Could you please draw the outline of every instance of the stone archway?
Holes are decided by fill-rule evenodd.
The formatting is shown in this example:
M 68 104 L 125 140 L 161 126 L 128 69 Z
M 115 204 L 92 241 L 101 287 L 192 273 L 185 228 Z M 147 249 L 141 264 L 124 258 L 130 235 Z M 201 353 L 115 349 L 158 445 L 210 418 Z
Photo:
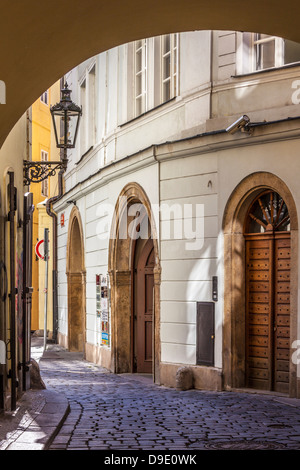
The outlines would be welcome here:
M 130 183 L 121 192 L 116 204 L 110 237 L 109 254 L 109 270 L 111 286 L 111 314 L 112 354 L 112 370 L 116 373 L 123 373 L 134 372 L 132 357 L 133 346 L 132 341 L 132 319 L 133 297 L 133 277 L 132 273 L 135 244 L 129 231 L 134 219 L 133 214 L 129 215 L 129 210 L 134 204 L 141 205 L 146 214 L 149 223 L 154 249 L 154 307 L 152 328 L 153 346 L 153 377 L 155 382 L 159 382 L 160 347 L 159 338 L 160 312 L 160 266 L 156 230 L 150 203 L 143 189 L 136 183 Z
M 73 351 L 84 352 L 85 344 L 85 284 L 86 276 L 84 258 L 84 242 L 82 226 L 79 210 L 74 206 L 70 215 L 68 231 L 67 254 L 67 265 L 68 299 L 68 350 Z
M 227 0 L 225 9 L 223 0 L 214 0 L 210 2 L 202 0 L 163 0 L 154 0 L 150 3 L 139 0 L 115 0 L 105 1 L 85 0 L 63 0 L 65 14 L 57 15 L 61 8 L 61 0 L 51 0 L 51 9 L 46 1 L 32 0 L 28 3 L 22 0 L 6 1 L 1 3 L 0 30 L 0 60 L 2 65 L 0 79 L 6 86 L 6 103 L 0 110 L 0 147 L 14 125 L 22 115 L 45 90 L 71 69 L 89 57 L 119 45 L 138 39 L 174 32 L 200 30 L 237 30 L 259 32 L 287 38 L 296 41 L 300 41 L 300 34 L 298 22 L 300 7 L 298 0 L 275 0 L 263 7 L 260 0 L 252 0 L 251 7 L 242 13 L 240 3 L 235 0 Z
M 291 248 L 293 255 L 291 263 L 290 328 L 290 345 L 296 340 L 297 334 L 298 273 L 298 222 L 296 206 L 290 191 L 285 183 L 275 175 L 267 172 L 258 172 L 248 176 L 235 188 L 228 201 L 224 213 L 223 222 L 224 244 L 224 295 L 223 344 L 223 373 L 224 387 L 228 389 L 244 387 L 245 383 L 245 285 L 245 251 L 244 224 L 248 208 L 260 192 L 268 189 L 280 193 L 286 202 L 291 219 Z M 296 365 L 290 362 L 289 396 L 297 396 Z

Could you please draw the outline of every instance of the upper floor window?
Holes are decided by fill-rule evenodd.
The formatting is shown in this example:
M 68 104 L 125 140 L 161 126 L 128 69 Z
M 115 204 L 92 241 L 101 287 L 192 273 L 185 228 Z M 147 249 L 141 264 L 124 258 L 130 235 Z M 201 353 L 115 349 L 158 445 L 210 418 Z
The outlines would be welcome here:
M 161 54 L 162 60 L 162 74 L 161 78 L 162 82 L 162 102 L 167 101 L 176 96 L 177 92 L 178 68 L 178 34 L 170 34 L 162 36 L 162 50 Z
M 143 113 L 147 110 L 147 41 L 144 39 L 135 42 L 135 94 L 135 117 Z
M 96 66 L 93 60 L 89 67 L 85 69 L 79 84 L 80 103 L 83 110 L 80 127 L 80 150 L 81 156 L 90 150 L 95 143 L 96 135 L 96 99 L 97 101 L 96 92 Z M 70 128 L 70 133 L 74 133 L 75 129 Z
M 300 62 L 300 44 L 279 37 L 258 33 L 243 33 L 241 46 L 240 50 L 242 54 L 238 66 L 237 73 L 249 73 L 257 71 L 280 67 L 290 64 Z
M 124 78 L 123 83 L 125 83 L 127 99 L 126 104 L 126 117 L 127 121 L 136 118 L 170 100 L 178 95 L 179 84 L 179 34 L 169 34 L 165 35 L 144 39 L 129 43 L 126 50 L 126 55 L 120 57 L 122 60 L 127 61 L 126 72 L 122 62 L 120 67 L 124 74 Z
M 49 92 L 47 89 L 41 96 L 40 98 L 43 103 L 47 105 L 49 104 Z

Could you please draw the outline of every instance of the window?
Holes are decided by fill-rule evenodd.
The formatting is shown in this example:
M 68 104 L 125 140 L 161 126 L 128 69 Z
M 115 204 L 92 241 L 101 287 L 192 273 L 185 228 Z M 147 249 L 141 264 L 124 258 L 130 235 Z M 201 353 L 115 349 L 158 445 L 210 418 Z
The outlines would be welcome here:
M 162 36 L 162 55 L 161 53 L 162 61 L 162 102 L 167 101 L 176 96 L 177 92 L 178 66 L 178 34 L 171 34 Z
M 242 64 L 238 64 L 238 73 L 246 73 L 280 67 L 290 64 L 300 62 L 300 44 L 277 37 L 259 33 L 243 33 L 241 46 L 242 56 L 241 60 Z
M 84 69 L 79 85 L 80 103 L 82 107 L 83 111 L 80 128 L 80 152 L 81 156 L 85 154 L 94 146 L 96 137 L 96 87 L 96 64 L 93 62 L 89 67 Z M 75 130 L 71 123 L 69 130 L 70 136 L 74 134 Z
M 128 86 L 127 99 L 127 119 L 130 120 L 136 118 L 168 101 L 178 95 L 179 67 L 179 34 L 169 34 L 140 40 L 128 44 L 128 52 L 127 59 L 128 63 L 127 74 L 127 82 Z
M 143 113 L 147 110 L 147 41 L 144 39 L 135 42 L 135 116 L 138 116 Z
M 87 149 L 94 145 L 95 141 L 95 120 L 96 110 L 95 79 L 96 68 L 95 65 L 89 70 L 87 77 L 88 83 L 88 95 L 87 97 L 89 114 L 88 112 L 88 133 L 87 138 L 88 140 L 87 145 Z
M 47 105 L 49 104 L 49 95 L 48 90 L 46 91 L 42 94 L 40 98 L 43 103 Z
M 48 178 L 47 178 L 41 182 L 41 190 L 42 196 L 48 197 Z M 41 152 L 41 161 L 45 162 L 48 161 L 48 152 L 47 152 L 43 150 Z
M 80 152 L 82 156 L 86 151 L 87 149 L 87 140 L 86 136 L 87 128 L 87 113 L 85 110 L 82 115 L 81 121 L 80 138 Z M 84 111 L 85 109 L 86 111 L 86 80 L 84 80 L 80 85 L 80 103 Z
M 282 53 L 281 49 L 282 43 L 280 39 L 273 36 L 269 36 L 264 34 L 255 34 L 253 43 L 254 47 L 255 70 L 260 70 L 273 67 L 277 67 L 281 65 L 282 59 Z

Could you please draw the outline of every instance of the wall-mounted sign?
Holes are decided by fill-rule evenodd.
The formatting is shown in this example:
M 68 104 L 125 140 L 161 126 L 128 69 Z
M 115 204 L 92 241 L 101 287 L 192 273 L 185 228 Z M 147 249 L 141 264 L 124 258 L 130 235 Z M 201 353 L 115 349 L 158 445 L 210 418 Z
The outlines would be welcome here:
M 110 346 L 110 296 L 109 275 L 96 275 L 96 303 L 97 325 L 97 329 L 99 341 L 100 345 Z
M 61 227 L 64 227 L 65 225 L 65 215 L 63 212 L 60 217 L 60 221 Z
M 44 239 L 42 239 L 37 242 L 35 246 L 35 252 L 36 256 L 40 259 L 45 260 L 45 252 L 44 248 L 45 246 Z M 48 239 L 48 259 L 50 259 L 50 255 L 49 246 L 50 243 Z
M 35 252 L 37 257 L 41 259 L 44 259 L 44 240 L 39 240 L 35 246 Z

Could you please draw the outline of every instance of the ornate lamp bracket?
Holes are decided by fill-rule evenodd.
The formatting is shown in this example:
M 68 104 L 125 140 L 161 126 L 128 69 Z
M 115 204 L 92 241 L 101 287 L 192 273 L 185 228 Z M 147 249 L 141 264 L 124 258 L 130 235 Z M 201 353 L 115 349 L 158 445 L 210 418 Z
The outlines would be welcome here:
M 32 183 L 37 183 L 41 182 L 46 179 L 50 176 L 55 176 L 56 172 L 60 170 L 66 171 L 67 161 L 30 161 L 24 160 L 24 185 L 29 185 Z

